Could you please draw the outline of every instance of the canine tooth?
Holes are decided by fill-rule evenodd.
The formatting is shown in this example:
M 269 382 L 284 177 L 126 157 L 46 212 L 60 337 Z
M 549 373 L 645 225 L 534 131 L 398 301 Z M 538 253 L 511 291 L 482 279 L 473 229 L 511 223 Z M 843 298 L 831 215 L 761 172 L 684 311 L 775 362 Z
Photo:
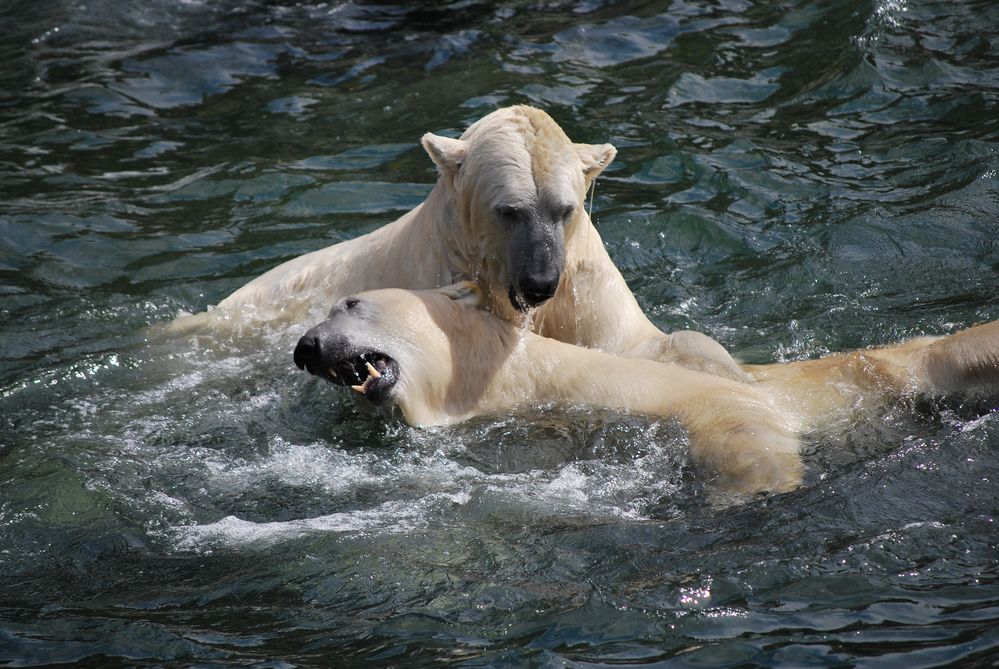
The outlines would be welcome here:
M 329 375 L 333 378 L 338 378 L 338 375 L 334 368 L 331 367 L 327 370 Z
M 377 380 L 381 377 L 381 373 L 369 362 L 366 361 L 365 364 L 368 372 L 370 376 Z
M 366 390 L 366 388 L 362 385 L 352 385 L 351 388 L 355 391 L 361 394 L 365 394 Z

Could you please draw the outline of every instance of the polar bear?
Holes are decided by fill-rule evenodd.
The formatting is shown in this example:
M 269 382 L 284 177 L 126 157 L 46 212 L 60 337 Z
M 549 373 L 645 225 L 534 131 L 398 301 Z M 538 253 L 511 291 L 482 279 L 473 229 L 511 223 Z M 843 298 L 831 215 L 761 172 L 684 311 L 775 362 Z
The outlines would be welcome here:
M 425 201 L 399 219 L 370 233 L 284 262 L 243 286 L 220 302 L 214 310 L 177 319 L 172 328 L 185 329 L 207 323 L 242 323 L 282 319 L 303 321 L 313 309 L 324 309 L 338 297 L 364 290 L 389 287 L 428 289 L 471 278 L 481 286 L 489 310 L 508 321 L 528 322 L 534 332 L 565 342 L 628 356 L 669 362 L 739 380 L 749 378 L 721 345 L 704 334 L 685 330 L 666 335 L 648 320 L 606 251 L 584 205 L 586 192 L 617 152 L 611 144 L 574 144 L 547 113 L 525 105 L 499 109 L 470 126 L 459 139 L 426 133 L 421 143 L 438 168 L 439 178 Z
M 859 400 L 872 409 L 906 397 L 962 392 L 982 392 L 999 397 L 999 320 L 942 338 L 913 340 L 896 346 L 830 356 L 820 360 L 768 365 L 753 369 L 757 383 L 742 383 L 672 364 L 622 357 L 541 337 L 480 309 L 485 294 L 467 282 L 436 290 L 418 291 L 387 289 L 365 292 L 337 301 L 326 320 L 309 330 L 294 349 L 295 365 L 336 384 L 348 385 L 372 403 L 397 405 L 408 423 L 421 426 L 453 424 L 477 415 L 501 412 L 515 406 L 545 403 L 617 409 L 648 415 L 676 417 L 690 434 L 692 461 L 716 476 L 719 490 L 738 494 L 791 490 L 801 483 L 802 465 L 798 453 L 798 435 L 829 423 L 844 407 L 856 408 Z

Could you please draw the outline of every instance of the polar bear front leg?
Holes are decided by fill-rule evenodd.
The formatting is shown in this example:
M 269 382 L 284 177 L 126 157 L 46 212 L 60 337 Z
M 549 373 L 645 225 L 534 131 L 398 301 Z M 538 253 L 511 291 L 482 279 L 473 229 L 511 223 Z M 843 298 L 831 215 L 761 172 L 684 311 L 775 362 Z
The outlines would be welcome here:
M 692 460 L 712 478 L 714 486 L 719 492 L 740 496 L 751 495 L 762 492 L 788 492 L 801 485 L 804 468 L 799 452 L 799 442 L 795 433 L 780 424 L 781 419 L 763 406 L 748 410 L 706 397 L 701 403 L 713 420 L 705 420 L 703 415 L 690 419 L 688 429 L 691 439 Z

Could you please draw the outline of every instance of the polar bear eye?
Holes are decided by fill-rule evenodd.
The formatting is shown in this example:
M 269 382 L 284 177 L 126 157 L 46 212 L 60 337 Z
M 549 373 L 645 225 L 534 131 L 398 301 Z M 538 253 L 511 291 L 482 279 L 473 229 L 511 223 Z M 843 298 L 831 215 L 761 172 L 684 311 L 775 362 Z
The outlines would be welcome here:
M 524 215 L 522 210 L 516 207 L 508 205 L 501 205 L 496 208 L 497 219 L 506 224 L 514 224 L 522 220 Z
M 347 298 L 344 303 L 345 309 L 350 310 L 357 306 L 360 302 L 360 300 L 356 298 Z
M 558 211 L 558 216 L 559 220 L 563 221 L 567 221 L 571 218 L 575 211 L 575 204 L 567 204 L 562 207 Z

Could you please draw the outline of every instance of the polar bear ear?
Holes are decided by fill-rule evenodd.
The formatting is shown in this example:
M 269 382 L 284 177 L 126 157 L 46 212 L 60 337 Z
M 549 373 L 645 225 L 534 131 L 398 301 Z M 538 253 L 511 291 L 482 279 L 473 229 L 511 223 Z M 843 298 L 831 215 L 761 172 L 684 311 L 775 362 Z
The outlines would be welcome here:
M 604 169 L 613 160 L 616 155 L 616 148 L 610 144 L 602 144 L 596 145 L 576 143 L 574 146 L 583 164 L 583 168 L 584 174 L 587 180 L 591 180 L 597 177 Z
M 482 293 L 479 287 L 475 282 L 466 280 L 437 289 L 438 291 L 451 299 L 451 300 L 468 306 L 477 308 L 482 306 Z
M 423 146 L 442 174 L 454 174 L 460 167 L 465 157 L 466 141 L 427 133 L 420 139 Z

